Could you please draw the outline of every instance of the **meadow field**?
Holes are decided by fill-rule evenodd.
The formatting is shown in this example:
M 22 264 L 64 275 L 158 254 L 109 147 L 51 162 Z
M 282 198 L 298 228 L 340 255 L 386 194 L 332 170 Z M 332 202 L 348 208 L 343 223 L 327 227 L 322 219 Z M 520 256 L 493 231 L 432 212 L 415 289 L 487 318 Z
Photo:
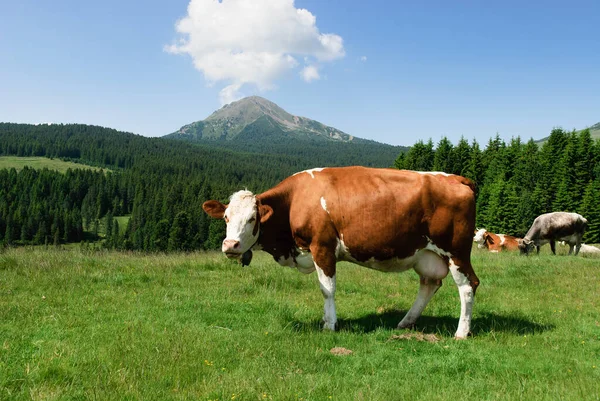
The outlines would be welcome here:
M 473 336 L 463 342 L 454 340 L 460 307 L 457 289 L 449 276 L 413 330 L 395 330 L 396 325 L 413 302 L 419 285 L 415 273 L 385 274 L 344 263 L 339 264 L 336 298 L 340 330 L 334 333 L 320 331 L 323 301 L 315 274 L 307 276 L 276 264 L 265 253 L 257 252 L 252 266 L 244 268 L 218 253 L 202 253 L 158 255 L 36 247 L 9 249 L 0 252 L 0 400 L 433 400 L 600 400 L 600 258 L 549 255 L 548 245 L 541 255 L 493 254 L 474 249 L 473 264 L 482 283 L 475 297 Z
M 18 171 L 22 170 L 26 166 L 35 169 L 40 169 L 47 168 L 50 170 L 54 170 L 63 173 L 70 169 L 89 169 L 101 171 L 101 170 L 108 171 L 108 169 L 104 168 L 93 167 L 88 165 L 71 162 L 68 162 L 58 159 L 43 157 L 28 157 L 6 156 L 0 156 L 0 169 L 7 168 L 7 169 L 14 168 Z

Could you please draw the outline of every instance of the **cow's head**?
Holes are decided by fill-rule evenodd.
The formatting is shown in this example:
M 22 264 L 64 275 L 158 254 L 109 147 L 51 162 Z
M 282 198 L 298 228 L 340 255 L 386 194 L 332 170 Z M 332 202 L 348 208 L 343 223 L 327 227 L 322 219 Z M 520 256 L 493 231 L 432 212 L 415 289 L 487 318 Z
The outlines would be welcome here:
M 521 254 L 527 255 L 528 254 L 533 250 L 535 246 L 534 241 L 526 238 L 524 238 L 518 240 L 518 246 Z
M 487 233 L 486 229 L 480 229 L 476 231 L 475 230 L 475 234 L 473 240 L 475 242 L 478 244 L 478 248 L 485 248 L 485 246 L 486 240 L 490 237 Z
M 259 200 L 249 191 L 244 190 L 234 193 L 230 198 L 230 203 L 225 205 L 218 201 L 212 200 L 204 202 L 203 207 L 204 211 L 211 217 L 220 219 L 221 218 L 225 219 L 227 226 L 226 237 L 222 245 L 222 251 L 229 258 L 234 258 L 238 259 L 245 255 L 243 261 L 252 255 L 247 253 L 257 243 L 260 233 L 260 224 L 264 223 L 271 217 L 273 210 L 270 206 L 261 204 Z

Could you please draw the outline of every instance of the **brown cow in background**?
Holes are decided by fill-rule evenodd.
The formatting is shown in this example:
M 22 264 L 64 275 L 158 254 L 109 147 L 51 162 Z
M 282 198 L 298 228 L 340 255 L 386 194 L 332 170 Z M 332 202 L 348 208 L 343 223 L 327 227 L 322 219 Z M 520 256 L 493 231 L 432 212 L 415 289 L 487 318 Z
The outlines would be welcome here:
M 512 236 L 504 234 L 495 234 L 488 231 L 484 229 L 480 229 L 475 231 L 475 235 L 473 241 L 477 243 L 479 248 L 485 248 L 492 252 L 496 253 L 505 250 L 511 251 L 515 251 L 519 249 L 518 244 L 519 238 Z

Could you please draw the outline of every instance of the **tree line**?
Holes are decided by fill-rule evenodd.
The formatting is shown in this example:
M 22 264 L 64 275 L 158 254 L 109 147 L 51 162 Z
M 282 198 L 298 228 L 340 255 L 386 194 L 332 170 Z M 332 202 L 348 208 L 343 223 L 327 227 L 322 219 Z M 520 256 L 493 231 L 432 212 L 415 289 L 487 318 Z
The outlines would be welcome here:
M 463 137 L 455 146 L 446 138 L 442 138 L 435 147 L 432 141 L 419 141 L 407 152 L 399 155 L 395 162 L 395 168 L 425 171 L 441 171 L 460 175 L 470 178 L 477 184 L 477 226 L 493 232 L 510 234 L 521 237 L 525 235 L 533 220 L 540 214 L 556 211 L 578 212 L 591 222 L 583 240 L 589 243 L 600 243 L 600 141 L 594 141 L 588 130 L 567 132 L 557 127 L 541 146 L 532 139 L 524 144 L 518 136 L 507 143 L 497 136 L 490 139 L 484 149 L 474 140 L 470 144 Z
M 200 206 L 206 199 L 218 199 L 226 203 L 230 194 L 245 187 L 257 193 L 262 192 L 293 173 L 317 165 L 336 165 L 335 161 L 318 163 L 308 155 L 300 157 L 239 152 L 157 138 L 147 138 L 100 127 L 73 124 L 65 125 L 35 126 L 24 124 L 0 124 L 0 155 L 40 156 L 53 157 L 110 168 L 108 173 L 76 168 L 64 174 L 44 169 L 0 169 L 0 243 L 7 245 L 32 244 L 55 244 L 97 240 L 101 226 L 104 247 L 153 252 L 218 248 L 224 236 L 225 223 L 207 217 Z M 445 137 L 437 143 L 420 141 L 397 157 L 394 167 L 425 171 L 443 171 L 470 177 L 477 184 L 477 225 L 493 231 L 522 236 L 536 216 L 544 212 L 561 210 L 579 212 L 591 222 L 584 240 L 589 243 L 600 242 L 600 143 L 593 141 L 588 131 L 570 132 L 555 128 L 545 143 L 539 147 L 532 139 L 526 143 L 515 137 L 507 144 L 497 136 L 489 141 L 483 150 L 475 140 L 469 143 L 463 138 L 455 146 Z M 119 227 L 117 216 L 130 216 L 126 227 Z M 356 145 L 352 152 L 360 153 L 360 145 Z M 318 161 L 323 162 L 323 154 L 318 154 Z M 360 160 L 344 164 L 361 164 Z

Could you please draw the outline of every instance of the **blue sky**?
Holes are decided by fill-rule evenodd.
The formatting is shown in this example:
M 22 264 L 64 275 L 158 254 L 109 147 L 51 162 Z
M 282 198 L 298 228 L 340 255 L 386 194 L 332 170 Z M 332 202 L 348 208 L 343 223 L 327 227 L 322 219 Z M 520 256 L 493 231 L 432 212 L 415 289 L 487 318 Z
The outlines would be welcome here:
M 504 140 L 520 134 L 523 139 L 545 137 L 553 127 L 583 128 L 600 121 L 600 1 L 538 2 L 428 1 L 252 0 L 253 10 L 244 9 L 243 0 L 224 0 L 220 3 L 196 0 L 192 11 L 188 11 L 189 0 L 107 1 L 0 1 L 0 121 L 23 122 L 75 122 L 101 125 L 148 136 L 163 136 L 192 121 L 204 119 L 225 101 L 245 95 L 261 95 L 294 114 L 309 117 L 360 137 L 397 145 L 411 145 L 419 139 L 438 141 L 444 135 L 456 143 L 461 136 L 484 143 L 498 132 Z M 197 23 L 175 27 L 178 21 L 186 18 Z M 280 3 L 276 13 L 272 8 L 275 1 Z

